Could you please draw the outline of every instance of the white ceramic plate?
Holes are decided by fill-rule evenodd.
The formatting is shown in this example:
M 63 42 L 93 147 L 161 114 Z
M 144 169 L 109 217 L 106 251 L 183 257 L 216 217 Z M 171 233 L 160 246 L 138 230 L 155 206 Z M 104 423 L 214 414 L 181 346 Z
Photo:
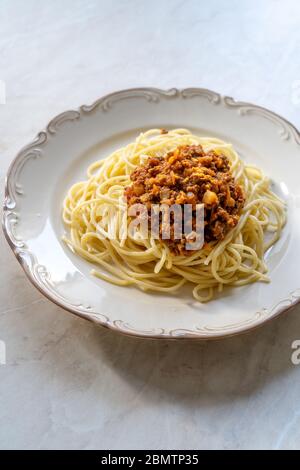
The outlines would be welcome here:
M 216 338 L 239 333 L 252 329 L 272 318 L 296 303 L 300 297 L 300 210 L 297 203 L 300 169 L 300 134 L 290 123 L 266 109 L 245 103 L 237 103 L 232 99 L 204 89 L 194 89 L 161 91 L 156 89 L 143 88 L 117 92 L 102 98 L 90 106 L 82 106 L 79 110 L 66 112 L 53 119 L 34 141 L 20 151 L 8 172 L 3 214 L 3 224 L 6 237 L 16 256 L 33 284 L 51 300 L 70 312 L 117 331 L 137 336 L 161 338 Z M 275 191 L 285 198 L 288 204 L 288 221 L 281 238 L 267 254 L 267 262 L 271 279 L 271 284 L 257 283 L 243 287 L 225 290 L 220 297 L 206 304 L 196 302 L 188 289 L 175 296 L 145 293 L 134 288 L 114 286 L 90 275 L 91 265 L 70 252 L 60 240 L 64 230 L 61 219 L 61 208 L 64 195 L 71 184 L 85 177 L 86 168 L 91 163 L 132 140 L 139 132 L 154 127 L 174 128 L 185 127 L 200 135 L 211 135 L 232 142 L 244 160 L 259 166 L 273 179 Z

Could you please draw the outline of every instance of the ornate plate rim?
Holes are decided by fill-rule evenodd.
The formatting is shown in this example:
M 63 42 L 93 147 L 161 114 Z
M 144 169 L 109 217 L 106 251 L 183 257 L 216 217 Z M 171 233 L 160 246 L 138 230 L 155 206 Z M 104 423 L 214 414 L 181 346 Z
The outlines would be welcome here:
M 104 112 L 108 110 L 113 102 L 134 97 L 143 96 L 149 101 L 156 101 L 161 97 L 183 97 L 204 96 L 216 105 L 222 102 L 225 106 L 237 108 L 241 114 L 255 112 L 279 126 L 281 137 L 288 140 L 291 136 L 300 147 L 300 132 L 292 123 L 278 114 L 264 107 L 247 102 L 237 101 L 233 97 L 225 96 L 205 88 L 189 88 L 181 89 L 173 88 L 166 90 L 149 87 L 140 87 L 121 90 L 105 95 L 95 101 L 90 105 L 82 105 L 76 110 L 70 110 L 59 114 L 48 122 L 44 130 L 40 131 L 32 141 L 21 149 L 11 163 L 6 175 L 4 200 L 2 210 L 2 227 L 6 240 L 31 283 L 47 298 L 55 304 L 73 314 L 109 329 L 133 337 L 153 339 L 178 339 L 208 340 L 219 339 L 249 332 L 268 322 L 283 313 L 288 311 L 300 301 L 300 287 L 286 298 L 281 300 L 263 315 L 259 316 L 257 320 L 248 324 L 230 325 L 223 332 L 196 330 L 162 330 L 158 333 L 133 329 L 122 321 L 112 321 L 104 314 L 95 314 L 90 312 L 81 305 L 73 305 L 43 285 L 39 283 L 35 273 L 38 268 L 45 268 L 38 264 L 34 254 L 27 249 L 25 243 L 21 240 L 16 240 L 13 235 L 12 227 L 16 222 L 12 211 L 16 205 L 15 195 L 10 184 L 16 172 L 25 163 L 28 152 L 33 150 L 38 144 L 46 142 L 48 136 L 56 133 L 62 123 L 68 120 L 77 120 L 84 114 L 92 112 L 100 106 Z M 29 257 L 30 263 L 25 262 Z

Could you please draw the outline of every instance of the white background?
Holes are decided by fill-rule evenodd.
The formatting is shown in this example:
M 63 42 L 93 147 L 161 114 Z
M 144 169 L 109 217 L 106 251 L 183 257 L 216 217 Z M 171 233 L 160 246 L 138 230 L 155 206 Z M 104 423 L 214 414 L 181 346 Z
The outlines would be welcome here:
M 0 340 L 7 342 L 7 365 L 0 365 L 0 448 L 10 449 L 21 448 L 126 448 L 172 449 L 213 448 L 300 448 L 300 368 L 291 364 L 291 342 L 300 337 L 300 307 L 251 334 L 217 342 L 203 343 L 154 342 L 127 338 L 96 327 L 65 312 L 42 297 L 25 277 L 1 234 L 0 239 Z M 7 0 L 0 0 L 0 79 L 6 83 L 6 104 L 0 104 L 0 189 L 2 198 L 5 174 L 10 162 L 20 148 L 34 137 L 55 114 L 93 101 L 102 95 L 119 89 L 140 86 L 156 86 L 162 88 L 200 86 L 268 107 L 300 126 L 300 8 L 298 0 L 273 1 L 245 0 L 174 1 Z

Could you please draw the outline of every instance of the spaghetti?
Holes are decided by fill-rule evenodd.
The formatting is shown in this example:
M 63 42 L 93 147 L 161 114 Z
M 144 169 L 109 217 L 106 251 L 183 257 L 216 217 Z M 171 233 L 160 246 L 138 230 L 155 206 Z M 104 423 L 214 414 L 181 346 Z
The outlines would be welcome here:
M 217 291 L 221 292 L 225 286 L 240 286 L 256 281 L 269 282 L 264 254 L 278 239 L 286 220 L 285 207 L 284 202 L 271 191 L 269 179 L 258 168 L 244 164 L 230 144 L 216 138 L 195 136 L 185 129 L 177 129 L 167 132 L 156 129 L 152 129 L 139 135 L 136 140 L 125 147 L 117 150 L 105 159 L 97 161 L 90 166 L 87 172 L 88 180 L 74 184 L 69 191 L 63 205 L 63 219 L 69 230 L 69 236 L 62 238 L 77 254 L 97 266 L 90 272 L 95 276 L 120 286 L 134 285 L 143 290 L 174 293 L 185 283 L 193 284 L 193 297 L 202 302 L 210 300 Z M 200 249 L 187 254 L 174 254 L 167 243 L 149 236 L 145 238 L 138 229 L 132 234 L 127 229 L 131 220 L 126 211 L 127 205 L 124 194 L 132 182 L 130 177 L 137 168 L 147 163 L 150 158 L 161 158 L 182 146 L 202 146 L 205 152 L 211 151 L 224 156 L 229 161 L 231 173 L 236 184 L 242 188 L 245 200 L 236 225 L 224 235 L 223 239 L 209 241 Z

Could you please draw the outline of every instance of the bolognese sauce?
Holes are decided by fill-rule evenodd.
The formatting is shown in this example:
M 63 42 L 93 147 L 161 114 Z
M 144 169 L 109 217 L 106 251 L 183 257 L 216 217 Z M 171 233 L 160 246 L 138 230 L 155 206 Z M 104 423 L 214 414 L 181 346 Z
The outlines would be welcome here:
M 230 169 L 230 163 L 227 157 L 218 151 L 212 150 L 205 152 L 201 145 L 183 145 L 161 157 L 149 157 L 146 163 L 137 167 L 131 175 L 132 184 L 124 190 L 128 205 L 141 204 L 146 206 L 150 223 L 151 208 L 152 204 L 180 205 L 191 204 L 192 210 L 192 225 L 194 231 L 195 221 L 195 212 L 197 204 L 204 203 L 204 242 L 221 241 L 225 236 L 238 222 L 241 210 L 245 201 L 242 187 L 236 183 Z M 186 250 L 187 237 L 183 236 L 179 239 L 175 239 L 174 219 L 170 219 L 171 228 L 170 239 L 164 240 L 174 254 L 188 254 L 192 252 Z M 160 236 L 162 230 L 160 221 Z

